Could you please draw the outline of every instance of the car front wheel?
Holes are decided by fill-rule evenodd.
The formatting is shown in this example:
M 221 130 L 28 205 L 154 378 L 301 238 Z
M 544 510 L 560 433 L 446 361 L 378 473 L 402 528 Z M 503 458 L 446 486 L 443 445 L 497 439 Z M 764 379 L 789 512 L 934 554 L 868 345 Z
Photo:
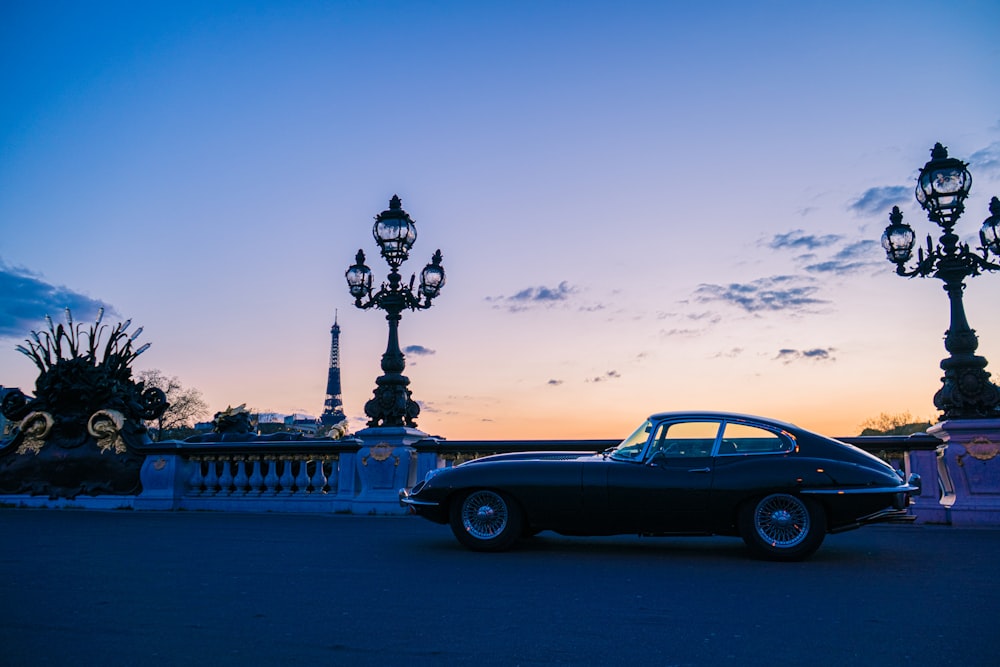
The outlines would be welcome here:
M 823 541 L 826 531 L 825 512 L 815 501 L 784 493 L 775 493 L 745 504 L 740 511 L 739 522 L 740 533 L 747 546 L 755 556 L 772 560 L 791 561 L 804 559 L 816 551 Z
M 450 513 L 450 526 L 457 540 L 464 546 L 472 550 L 492 552 L 505 550 L 511 547 L 522 534 L 522 516 L 520 510 L 515 503 L 508 495 L 498 491 L 484 489 L 468 492 L 451 504 Z

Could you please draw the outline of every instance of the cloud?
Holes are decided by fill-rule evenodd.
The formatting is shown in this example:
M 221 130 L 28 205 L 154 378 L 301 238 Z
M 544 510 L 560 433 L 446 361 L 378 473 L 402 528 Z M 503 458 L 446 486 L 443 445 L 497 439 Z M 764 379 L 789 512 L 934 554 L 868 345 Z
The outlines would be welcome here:
M 421 400 L 417 400 L 416 402 L 420 408 L 421 413 L 441 413 L 441 410 L 437 408 L 433 405 L 425 402 Z
M 801 350 L 785 348 L 778 351 L 774 359 L 782 362 L 788 364 L 798 361 L 811 361 L 816 362 L 835 361 L 835 357 L 833 357 L 834 348 L 816 348 L 805 350 Z
M 546 383 L 550 386 L 558 386 L 563 384 L 563 380 L 551 379 Z
M 877 260 L 881 246 L 877 241 L 866 239 L 849 244 L 839 251 L 829 260 L 815 263 L 805 266 L 806 271 L 816 273 L 830 273 L 840 275 L 854 273 L 879 264 Z
M 705 329 L 693 329 L 689 328 L 685 329 L 679 328 L 674 328 L 667 330 L 660 330 L 659 335 L 664 338 L 679 337 L 689 337 L 687 338 L 699 337 L 705 333 Z
M 796 261 L 801 264 L 806 272 L 813 273 L 843 275 L 858 272 L 878 264 L 879 244 L 875 240 L 869 239 L 848 242 L 843 235 L 836 234 L 820 235 L 807 234 L 801 230 L 794 230 L 788 233 L 776 234 L 765 246 L 775 250 L 801 250 L 805 251 L 795 257 Z M 835 250 L 834 255 L 823 257 L 822 253 L 813 252 L 820 249 Z
M 727 351 L 721 351 L 716 354 L 711 358 L 734 358 L 740 356 L 744 351 L 742 347 L 734 347 Z
M 794 230 L 790 232 L 781 234 L 777 234 L 765 245 L 773 249 L 798 249 L 812 250 L 833 245 L 843 237 L 835 234 L 821 235 L 807 234 L 802 230 Z
M 675 313 L 657 313 L 657 320 L 673 319 L 682 320 L 679 325 L 671 328 L 661 328 L 657 334 L 662 338 L 682 337 L 687 338 L 698 337 L 723 320 L 722 314 L 714 311 L 704 311 L 683 314 Z M 681 303 L 688 303 L 687 300 Z
M 868 215 L 878 213 L 889 209 L 889 207 L 903 203 L 912 195 L 912 189 L 905 186 L 883 186 L 868 189 L 856 200 L 848 206 L 848 209 L 860 215 Z
M 556 288 L 551 288 L 543 286 L 526 288 L 508 299 L 511 301 L 522 302 L 543 302 L 560 301 L 564 300 L 575 291 L 566 281 L 562 281 Z
M 969 156 L 968 162 L 970 165 L 970 169 L 974 169 L 980 172 L 985 172 L 1000 175 L 1000 141 L 993 143 Z
M 807 277 L 785 276 L 775 276 L 768 278 L 762 278 L 749 283 L 731 283 L 727 285 L 700 284 L 694 293 L 695 300 L 702 303 L 723 302 L 740 308 L 749 313 L 807 310 L 811 307 L 829 303 L 814 296 L 819 288 L 812 284 L 813 280 Z
M 557 287 L 540 286 L 525 288 L 511 296 L 486 297 L 486 301 L 497 304 L 493 307 L 501 307 L 506 306 L 510 312 L 519 312 L 535 306 L 546 307 L 566 300 L 578 290 L 566 281 L 561 281 Z
M 597 383 L 620 378 L 621 376 L 619 372 L 615 370 L 611 370 L 603 375 L 587 379 L 586 382 L 590 382 Z
M 419 356 L 426 356 L 436 354 L 436 351 L 420 345 L 408 345 L 403 350 L 404 354 Z
M 118 314 L 109 305 L 61 286 L 55 286 L 45 281 L 40 275 L 19 267 L 10 267 L 0 259 L 0 337 L 23 337 L 38 326 L 46 314 L 56 319 L 68 307 L 77 321 L 85 321 L 96 317 L 97 311 L 103 307 L 108 314 Z

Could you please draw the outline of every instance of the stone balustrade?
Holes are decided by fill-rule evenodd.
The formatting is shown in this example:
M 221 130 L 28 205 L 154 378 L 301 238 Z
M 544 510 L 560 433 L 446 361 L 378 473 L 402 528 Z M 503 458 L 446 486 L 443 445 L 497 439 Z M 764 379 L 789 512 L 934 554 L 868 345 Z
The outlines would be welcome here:
M 174 509 L 230 511 L 349 512 L 354 498 L 357 453 L 364 443 L 358 440 L 303 440 L 287 442 L 252 441 L 244 442 L 202 443 L 168 442 L 152 446 L 141 471 L 143 491 L 135 500 L 135 509 Z

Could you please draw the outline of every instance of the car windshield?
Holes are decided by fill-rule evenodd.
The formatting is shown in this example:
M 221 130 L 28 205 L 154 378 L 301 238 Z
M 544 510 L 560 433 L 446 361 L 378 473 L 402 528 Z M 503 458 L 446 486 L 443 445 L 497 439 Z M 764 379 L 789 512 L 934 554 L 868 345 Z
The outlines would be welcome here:
M 640 457 L 648 439 L 652 428 L 652 424 L 648 419 L 629 436 L 611 451 L 611 458 L 622 460 L 638 460 Z

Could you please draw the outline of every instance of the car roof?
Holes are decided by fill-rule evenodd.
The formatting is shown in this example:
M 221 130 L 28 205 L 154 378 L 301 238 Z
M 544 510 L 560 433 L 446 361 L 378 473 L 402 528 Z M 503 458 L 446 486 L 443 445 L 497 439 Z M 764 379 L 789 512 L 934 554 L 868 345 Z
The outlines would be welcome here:
M 652 421 L 659 421 L 667 419 L 684 418 L 707 419 L 724 419 L 748 421 L 768 424 L 785 429 L 801 430 L 800 428 L 790 423 L 771 418 L 733 412 L 717 411 L 667 411 L 653 414 L 648 418 Z

